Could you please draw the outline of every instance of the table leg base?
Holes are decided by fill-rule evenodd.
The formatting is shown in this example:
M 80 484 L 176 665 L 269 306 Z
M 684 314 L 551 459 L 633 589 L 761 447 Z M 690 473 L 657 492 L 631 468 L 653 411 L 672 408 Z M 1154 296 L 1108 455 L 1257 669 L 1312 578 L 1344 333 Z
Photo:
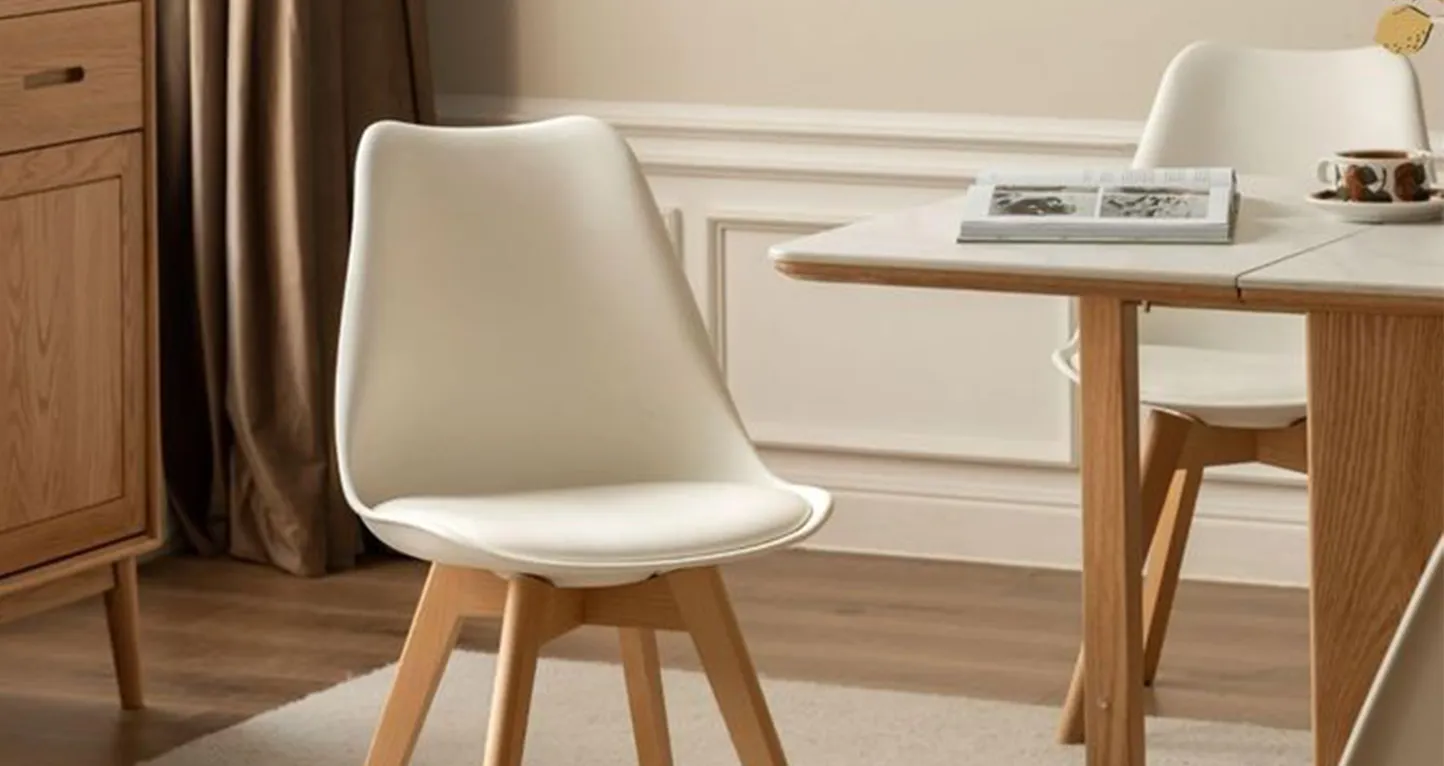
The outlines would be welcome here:
M 1324 313 L 1309 316 L 1309 452 L 1311 563 L 1312 707 L 1316 766 L 1336 766 L 1415 584 L 1444 528 L 1444 316 L 1391 316 Z

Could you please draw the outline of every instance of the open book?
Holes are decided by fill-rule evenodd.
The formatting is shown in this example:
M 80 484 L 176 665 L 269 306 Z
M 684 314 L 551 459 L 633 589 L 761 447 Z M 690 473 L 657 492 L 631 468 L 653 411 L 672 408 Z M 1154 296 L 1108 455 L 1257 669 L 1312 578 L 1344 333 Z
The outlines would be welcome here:
M 1112 168 L 1075 170 L 994 170 L 982 173 L 967 192 L 957 241 L 1093 241 L 1231 243 L 1238 209 L 1237 176 L 1231 168 Z

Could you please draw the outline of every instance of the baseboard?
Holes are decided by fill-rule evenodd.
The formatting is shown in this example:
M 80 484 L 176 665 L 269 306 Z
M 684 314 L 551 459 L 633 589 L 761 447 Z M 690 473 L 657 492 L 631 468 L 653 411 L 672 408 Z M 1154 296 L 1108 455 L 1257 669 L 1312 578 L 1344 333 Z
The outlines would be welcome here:
M 1026 504 L 924 497 L 894 493 L 882 494 L 845 491 L 835 492 L 835 517 L 811 540 L 801 546 L 811 550 L 947 561 L 967 561 L 1058 570 L 1079 571 L 1081 560 L 1080 518 L 1075 508 L 1066 510 Z M 1307 587 L 1307 529 L 1301 525 L 1201 516 L 1194 524 L 1181 577 L 1190 580 L 1298 587 Z
M 1043 466 L 960 464 L 899 459 L 886 460 L 795 452 L 768 452 L 769 466 L 789 480 L 828 488 L 835 496 L 835 517 L 806 545 L 809 549 L 942 560 L 971 561 L 1078 571 L 1081 563 L 1081 488 L 1076 470 Z M 1308 584 L 1306 498 L 1301 488 L 1265 482 L 1250 482 L 1215 475 L 1204 480 L 1182 574 L 1185 579 L 1299 587 Z

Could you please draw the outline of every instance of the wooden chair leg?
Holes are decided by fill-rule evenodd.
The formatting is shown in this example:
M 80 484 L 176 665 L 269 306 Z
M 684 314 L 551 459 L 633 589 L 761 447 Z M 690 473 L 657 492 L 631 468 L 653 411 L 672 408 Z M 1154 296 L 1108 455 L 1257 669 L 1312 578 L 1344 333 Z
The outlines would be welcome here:
M 742 766 L 785 766 L 786 760 L 782 746 L 720 574 L 716 567 L 676 571 L 665 576 L 671 589 L 684 626 L 691 636 L 741 762 Z
M 138 583 L 137 563 L 135 558 L 127 558 L 113 565 L 115 584 L 104 596 L 114 666 L 122 708 L 126 710 L 141 710 L 144 705 L 140 650 Z
M 438 565 L 433 565 L 422 595 L 397 667 L 396 676 L 371 744 L 366 766 L 404 766 L 409 763 L 418 737 L 460 630 L 464 582 L 454 571 Z
M 518 577 L 510 581 L 503 619 L 484 766 L 521 766 L 535 676 L 541 645 L 558 631 L 553 628 L 555 588 L 542 580 L 530 577 Z
M 654 630 L 643 628 L 620 628 L 622 657 L 639 766 L 672 766 L 673 761 L 656 636 Z
M 1140 482 L 1140 507 L 1142 515 L 1143 540 L 1154 540 L 1175 472 L 1178 470 L 1189 435 L 1195 427 L 1193 423 L 1168 413 L 1152 410 L 1149 415 L 1148 440 L 1143 452 Z M 1084 701 L 1084 656 L 1080 648 L 1064 704 L 1058 732 L 1058 740 L 1064 744 L 1077 744 L 1083 742 L 1085 734 Z
M 1157 532 L 1153 537 L 1144 578 L 1144 683 L 1151 686 L 1156 675 L 1177 588 L 1187 540 L 1203 475 L 1202 465 L 1187 465 L 1176 472 Z

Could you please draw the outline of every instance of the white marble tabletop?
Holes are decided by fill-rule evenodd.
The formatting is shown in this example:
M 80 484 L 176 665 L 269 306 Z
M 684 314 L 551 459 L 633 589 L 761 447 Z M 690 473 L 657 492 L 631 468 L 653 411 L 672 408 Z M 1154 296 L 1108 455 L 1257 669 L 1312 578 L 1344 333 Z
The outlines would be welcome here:
M 1240 177 L 1240 187 L 1244 197 L 1232 244 L 1004 243 L 959 243 L 955 241 L 964 197 L 960 195 L 925 206 L 888 213 L 773 246 L 769 255 L 780 270 L 801 278 L 818 277 L 827 269 L 872 270 L 876 281 L 887 282 L 889 270 L 932 270 L 953 275 L 1006 275 L 1025 288 L 1029 278 L 1048 283 L 1044 289 L 1030 290 L 1066 294 L 1085 292 L 1091 282 L 1121 282 L 1206 288 L 1219 293 L 1237 291 L 1239 276 L 1249 272 L 1268 273 L 1262 268 L 1363 232 L 1368 227 L 1331 218 L 1305 203 L 1308 185 L 1261 177 Z M 967 287 L 966 278 L 953 286 Z
M 1240 276 L 1238 283 L 1246 301 L 1267 302 L 1267 292 L 1292 293 L 1294 303 L 1325 302 L 1330 298 L 1343 305 L 1404 303 L 1444 313 L 1444 223 L 1378 225 L 1369 227 L 1353 236 L 1307 251 Z

